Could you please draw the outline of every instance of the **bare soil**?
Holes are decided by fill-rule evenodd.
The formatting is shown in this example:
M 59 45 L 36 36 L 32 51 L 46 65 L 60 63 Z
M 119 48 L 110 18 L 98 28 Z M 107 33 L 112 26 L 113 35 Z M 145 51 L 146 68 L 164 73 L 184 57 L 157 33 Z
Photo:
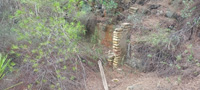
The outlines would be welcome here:
M 134 89 L 131 90 L 200 90 L 200 75 L 199 75 L 195 78 L 189 80 L 187 79 L 181 78 L 178 76 L 162 77 L 158 76 L 156 72 L 150 73 L 144 73 L 137 70 L 129 69 L 131 68 L 125 65 L 119 69 L 122 69 L 113 71 L 108 69 L 110 67 L 105 67 L 105 72 L 107 79 L 108 85 L 110 90 L 125 90 L 130 86 L 134 88 Z M 103 87 L 101 77 L 99 72 L 88 72 L 88 76 L 87 81 L 88 90 L 104 90 Z M 113 81 L 114 80 L 116 81 Z

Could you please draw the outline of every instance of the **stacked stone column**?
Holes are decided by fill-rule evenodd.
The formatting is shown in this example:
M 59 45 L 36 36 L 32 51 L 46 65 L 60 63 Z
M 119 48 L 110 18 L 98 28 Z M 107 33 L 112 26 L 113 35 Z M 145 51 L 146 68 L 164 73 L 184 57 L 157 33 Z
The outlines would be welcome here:
M 119 63 L 121 60 L 121 51 L 120 44 L 121 34 L 123 30 L 122 28 L 116 28 L 113 33 L 113 49 L 114 57 L 113 64 L 113 68 L 117 68 L 119 64 Z
M 127 37 L 130 33 L 129 32 L 130 27 L 131 27 L 130 23 L 122 23 L 120 28 L 116 28 L 113 33 L 113 49 L 112 53 L 110 52 L 109 51 L 108 62 L 109 66 L 113 66 L 114 69 L 118 67 L 120 62 L 122 61 L 122 56 L 125 55 L 126 55 L 127 41 Z

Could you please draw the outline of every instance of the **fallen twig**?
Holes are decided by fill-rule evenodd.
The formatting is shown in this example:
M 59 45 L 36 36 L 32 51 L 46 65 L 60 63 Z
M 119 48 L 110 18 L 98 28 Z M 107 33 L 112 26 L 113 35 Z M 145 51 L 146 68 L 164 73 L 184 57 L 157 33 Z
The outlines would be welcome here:
M 101 61 L 99 59 L 98 63 L 100 71 L 103 84 L 105 90 L 108 90 L 108 87 L 106 79 L 103 68 Z
M 3 90 L 8 90 L 19 85 L 23 84 L 23 82 L 20 82 L 16 84 L 5 89 Z

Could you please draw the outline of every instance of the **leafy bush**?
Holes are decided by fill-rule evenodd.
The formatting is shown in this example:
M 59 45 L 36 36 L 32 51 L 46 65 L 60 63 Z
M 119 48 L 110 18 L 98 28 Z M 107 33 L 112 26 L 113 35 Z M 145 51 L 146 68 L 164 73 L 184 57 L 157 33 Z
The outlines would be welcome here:
M 64 0 L 51 1 L 53 0 L 47 0 L 43 1 L 39 0 L 34 0 L 30 1 L 26 0 L 20 0 L 19 5 L 20 3 L 20 8 L 15 12 L 13 16 L 9 17 L 13 20 L 17 20 L 18 22 L 12 30 L 16 32 L 18 36 L 17 35 L 18 44 L 12 46 L 12 50 L 11 53 L 16 55 L 22 57 L 23 63 L 21 67 L 25 66 L 29 69 L 24 68 L 20 69 L 25 73 L 30 73 L 34 74 L 37 79 L 31 80 L 27 87 L 30 89 L 34 87 L 63 90 L 66 89 L 72 89 L 83 84 L 78 83 L 81 78 L 77 80 L 80 74 L 77 74 L 79 71 L 77 67 L 79 61 L 77 61 L 77 55 L 79 51 L 78 43 L 81 39 L 81 36 L 85 34 L 84 26 L 79 22 L 77 18 L 86 13 L 78 10 L 76 4 L 78 3 L 80 8 L 80 2 L 72 0 L 68 0 L 66 4 Z M 69 20 L 65 19 L 65 15 L 71 19 Z M 61 5 L 61 3 L 65 3 L 65 5 Z M 37 83 L 36 85 L 31 83 Z

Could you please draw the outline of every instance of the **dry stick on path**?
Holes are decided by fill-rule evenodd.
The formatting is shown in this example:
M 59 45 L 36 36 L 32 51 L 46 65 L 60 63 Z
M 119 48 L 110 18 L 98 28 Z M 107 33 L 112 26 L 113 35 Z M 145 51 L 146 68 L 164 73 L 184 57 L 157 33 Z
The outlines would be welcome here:
M 100 71 L 103 84 L 105 90 L 108 90 L 108 87 L 106 79 L 103 68 L 101 61 L 99 59 L 98 63 Z
M 3 90 L 8 90 L 17 86 L 23 84 L 23 82 L 20 82 L 16 84 L 5 89 Z

